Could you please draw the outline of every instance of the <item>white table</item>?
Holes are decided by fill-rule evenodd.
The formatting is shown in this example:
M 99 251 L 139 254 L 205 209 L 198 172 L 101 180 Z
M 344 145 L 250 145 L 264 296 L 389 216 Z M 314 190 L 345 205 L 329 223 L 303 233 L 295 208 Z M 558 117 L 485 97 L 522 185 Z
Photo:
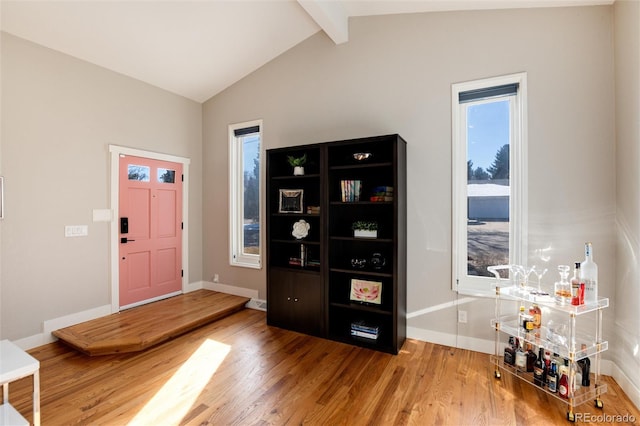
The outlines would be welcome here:
M 28 425 L 29 424 L 23 416 L 14 409 L 9 402 L 9 383 L 28 376 L 33 376 L 33 425 L 40 426 L 40 404 L 39 361 L 31 356 L 7 339 L 0 342 L 0 382 L 3 388 L 3 403 L 0 407 L 0 426 Z

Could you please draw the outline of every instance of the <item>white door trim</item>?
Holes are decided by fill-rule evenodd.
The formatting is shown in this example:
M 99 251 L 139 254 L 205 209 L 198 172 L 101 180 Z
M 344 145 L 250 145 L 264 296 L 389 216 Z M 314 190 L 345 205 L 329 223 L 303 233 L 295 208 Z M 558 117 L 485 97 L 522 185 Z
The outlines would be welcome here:
M 188 266 L 188 219 L 189 169 L 190 159 L 182 157 L 114 145 L 109 145 L 111 167 L 110 171 L 111 198 L 110 202 L 112 214 L 110 230 L 111 308 L 112 313 L 120 312 L 119 299 L 119 210 L 119 159 L 121 155 L 128 155 L 178 163 L 182 163 L 184 178 L 182 192 L 183 221 L 182 244 L 182 262 L 183 266 L 182 293 L 186 292 L 189 281 Z

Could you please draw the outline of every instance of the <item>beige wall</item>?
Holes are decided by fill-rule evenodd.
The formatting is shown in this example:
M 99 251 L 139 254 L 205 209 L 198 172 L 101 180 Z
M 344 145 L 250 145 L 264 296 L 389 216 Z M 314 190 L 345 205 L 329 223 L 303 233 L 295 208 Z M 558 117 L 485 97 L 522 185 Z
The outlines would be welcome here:
M 640 299 L 640 74 L 640 2 L 628 0 L 618 0 L 614 5 L 615 28 L 616 102 L 616 170 L 617 186 L 616 190 L 617 212 L 616 285 L 615 344 L 612 348 L 613 359 L 635 385 L 636 389 L 640 389 L 640 316 L 639 311 Z M 640 398 L 636 394 L 636 404 Z
M 551 283 L 557 278 L 556 266 L 583 259 L 583 242 L 590 240 L 595 244 L 595 257 L 603 277 L 601 295 L 614 296 L 615 258 L 614 254 L 615 176 L 614 85 L 612 7 L 588 7 L 420 14 L 351 18 L 349 43 L 336 46 L 322 33 L 316 34 L 204 104 L 204 278 L 219 273 L 222 282 L 256 288 L 265 297 L 265 271 L 244 270 L 228 266 L 227 193 L 228 173 L 227 124 L 259 118 L 264 119 L 264 148 L 269 148 L 398 132 L 408 141 L 408 312 L 428 311 L 408 321 L 413 333 L 434 341 L 467 336 L 492 339 L 489 320 L 494 305 L 482 300 L 467 305 L 469 325 L 457 325 L 455 308 L 447 307 L 457 299 L 451 288 L 451 83 L 524 71 L 528 72 L 529 106 L 529 262 L 542 264 L 535 253 L 543 248 L 549 257 L 547 281 Z
M 2 32 L 2 116 L 1 145 L 2 155 L 0 172 L 5 178 L 6 219 L 1 222 L 1 269 L 0 338 L 19 339 L 41 333 L 44 321 L 110 304 L 109 223 L 92 221 L 92 210 L 110 208 L 110 158 L 108 146 L 112 144 L 191 158 L 191 174 L 189 199 L 190 253 L 189 273 L 191 281 L 201 281 L 202 265 L 201 143 L 202 124 L 201 105 L 146 84 L 6 34 Z M 89 225 L 89 237 L 64 238 L 64 225 Z

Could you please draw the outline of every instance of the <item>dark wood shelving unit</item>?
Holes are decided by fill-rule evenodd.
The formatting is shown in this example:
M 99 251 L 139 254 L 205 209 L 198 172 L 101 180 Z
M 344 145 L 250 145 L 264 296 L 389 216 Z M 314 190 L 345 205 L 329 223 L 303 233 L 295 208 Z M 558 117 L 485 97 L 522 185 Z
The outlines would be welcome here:
M 406 142 L 398 134 L 267 150 L 267 318 L 268 324 L 390 353 L 397 354 L 406 337 Z M 280 190 L 303 190 L 303 213 L 279 212 Z M 352 223 L 359 220 L 373 221 L 378 224 L 377 238 L 355 237 L 351 228 Z M 382 296 L 378 299 L 350 300 L 352 280 L 366 287 L 370 284 Z M 288 156 L 300 157 L 306 153 L 305 175 L 294 177 L 287 161 Z M 302 219 L 310 225 L 308 236 L 297 240 L 291 233 L 293 224 Z M 348 188 L 360 188 L 359 197 L 345 196 L 345 181 Z M 381 200 L 376 188 L 384 188 L 386 197 Z M 312 263 L 293 264 L 299 256 Z M 307 213 L 307 206 L 319 207 L 319 212 Z M 355 153 L 369 153 L 368 158 L 356 159 Z M 365 328 L 368 337 L 353 335 Z

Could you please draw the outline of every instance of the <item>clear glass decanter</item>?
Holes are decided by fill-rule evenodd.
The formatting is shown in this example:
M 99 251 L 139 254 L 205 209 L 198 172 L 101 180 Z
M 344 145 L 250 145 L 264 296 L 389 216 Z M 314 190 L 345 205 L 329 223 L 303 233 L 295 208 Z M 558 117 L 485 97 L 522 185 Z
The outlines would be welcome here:
M 559 265 L 558 269 L 560 276 L 560 281 L 555 282 L 554 287 L 554 295 L 556 303 L 557 304 L 562 306 L 571 304 L 571 284 L 568 279 L 570 268 L 568 265 Z

